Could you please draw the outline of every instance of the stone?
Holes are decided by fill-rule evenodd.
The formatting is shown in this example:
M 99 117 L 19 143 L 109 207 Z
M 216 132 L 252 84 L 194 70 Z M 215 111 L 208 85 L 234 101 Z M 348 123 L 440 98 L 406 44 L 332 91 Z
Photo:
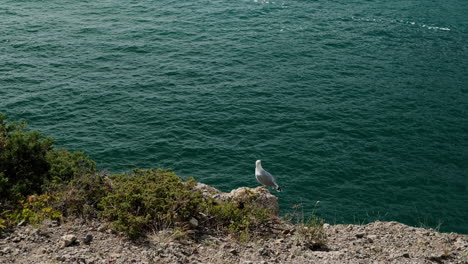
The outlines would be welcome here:
M 92 242 L 93 238 L 94 237 L 90 234 L 87 234 L 82 240 L 84 244 L 88 245 Z
M 62 247 L 66 247 L 70 246 L 74 243 L 75 243 L 77 239 L 75 235 L 69 234 L 70 235 L 65 235 L 61 237 L 61 245 Z
M 42 235 L 41 234 L 41 230 L 39 229 L 34 229 L 30 234 L 30 235 L 35 236 L 37 235 L 38 236 Z
M 102 232 L 106 231 L 108 227 L 107 228 L 107 224 L 104 224 L 100 225 L 97 229 L 97 231 Z
M 194 228 L 198 227 L 199 223 L 197 219 L 192 217 L 189 221 L 189 222 Z
M 262 247 L 262 248 L 259 249 L 258 252 L 261 256 L 268 256 L 269 254 L 269 253 L 268 249 Z
M 232 255 L 237 255 L 238 253 L 239 252 L 235 249 L 231 249 L 230 251 L 229 249 L 229 253 L 234 254 Z
M 5 247 L 2 251 L 1 249 L 1 253 L 4 254 L 8 254 L 12 252 L 12 251 L 11 247 Z
M 278 198 L 270 193 L 266 188 L 260 187 L 254 188 L 242 187 L 231 191 L 227 196 L 229 198 L 239 203 L 247 203 L 251 204 L 257 208 L 266 209 L 273 215 L 278 216 L 279 212 Z
M 222 245 L 223 250 L 224 249 L 231 248 L 231 245 L 227 243 L 226 243 Z
M 364 234 L 366 233 L 360 232 L 355 234 L 356 238 L 362 238 L 366 235 Z
M 256 207 L 263 209 L 267 209 L 270 213 L 277 216 L 279 212 L 278 198 L 270 193 L 266 188 L 260 187 L 254 188 L 242 187 L 233 190 L 229 193 L 225 193 L 205 184 L 198 183 L 195 189 L 201 191 L 204 196 L 210 197 L 218 201 L 222 201 L 231 200 L 241 206 L 244 204 L 251 204 Z

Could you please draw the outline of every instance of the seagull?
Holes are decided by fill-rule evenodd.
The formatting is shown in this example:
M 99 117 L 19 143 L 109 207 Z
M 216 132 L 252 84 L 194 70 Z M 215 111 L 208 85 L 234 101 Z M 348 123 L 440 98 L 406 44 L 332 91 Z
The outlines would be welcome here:
M 255 175 L 258 182 L 266 186 L 268 186 L 280 192 L 282 191 L 280 187 L 278 186 L 274 177 L 268 172 L 263 169 L 261 165 L 261 160 L 257 160 L 256 163 Z

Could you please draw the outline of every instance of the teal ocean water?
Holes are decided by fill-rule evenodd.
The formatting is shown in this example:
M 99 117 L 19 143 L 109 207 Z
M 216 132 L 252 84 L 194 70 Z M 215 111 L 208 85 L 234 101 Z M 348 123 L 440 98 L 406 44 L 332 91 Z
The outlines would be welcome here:
M 259 186 L 254 177 L 255 160 L 261 159 L 265 169 L 275 175 L 283 190 L 278 195 L 282 213 L 291 212 L 291 205 L 303 204 L 305 213 L 314 212 L 331 223 L 362 223 L 375 220 L 396 220 L 410 225 L 435 227 L 441 223 L 441 231 L 468 232 L 468 1 L 364 0 L 209 0 L 158 1 L 110 0 L 1 0 L 0 8 L 0 110 L 14 120 L 26 120 L 31 127 L 55 138 L 59 146 L 87 152 L 104 171 L 121 172 L 137 167 L 157 167 L 170 168 L 183 177 L 193 176 L 197 180 L 226 191 L 243 186 Z

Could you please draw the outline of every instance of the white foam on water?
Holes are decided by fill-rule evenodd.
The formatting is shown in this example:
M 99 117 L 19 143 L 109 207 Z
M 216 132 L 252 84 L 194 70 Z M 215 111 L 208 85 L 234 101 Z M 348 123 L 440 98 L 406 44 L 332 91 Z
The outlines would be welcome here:
M 352 15 L 352 20 L 359 21 L 369 22 L 386 23 L 401 23 L 411 25 L 413 25 L 429 29 L 434 30 L 450 31 L 451 29 L 447 27 L 431 26 L 423 24 L 422 25 L 418 23 L 413 21 L 398 20 L 387 20 L 383 19 L 367 18 L 357 18 L 353 16 Z
M 450 31 L 450 28 L 444 27 L 440 27 L 432 26 L 422 25 L 422 27 L 426 27 L 425 28 L 437 30 Z

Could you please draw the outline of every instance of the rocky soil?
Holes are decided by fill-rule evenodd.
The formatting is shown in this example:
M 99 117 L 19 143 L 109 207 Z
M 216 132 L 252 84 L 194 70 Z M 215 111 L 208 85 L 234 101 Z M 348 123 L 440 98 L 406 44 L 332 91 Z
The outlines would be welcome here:
M 376 222 L 365 225 L 323 225 L 323 231 L 326 235 L 326 247 L 319 247 L 304 237 L 303 228 L 273 218 L 268 227 L 266 237 L 257 237 L 248 242 L 241 242 L 229 236 L 203 229 L 196 219 L 189 222 L 199 230 L 192 238 L 178 238 L 169 230 L 148 234 L 146 238 L 136 241 L 129 241 L 123 234 L 111 230 L 106 224 L 95 221 L 85 221 L 75 218 L 61 223 L 48 220 L 37 226 L 20 223 L 14 231 L 0 236 L 0 263 L 113 263 L 285 263 L 464 263 L 468 264 L 468 235 L 441 233 L 428 229 L 411 227 L 397 222 Z M 220 200 L 232 199 L 238 203 L 252 202 L 255 206 L 266 209 L 274 215 L 279 213 L 277 198 L 261 187 L 251 189 L 243 187 L 226 193 L 204 184 L 198 184 L 197 188 L 205 195 Z
M 84 222 L 75 220 L 63 224 L 47 221 L 40 226 L 23 225 L 17 227 L 15 231 L 0 238 L 0 263 L 468 263 L 468 235 L 441 233 L 432 230 L 411 227 L 395 222 L 376 222 L 365 225 L 323 225 L 328 237 L 327 247 L 323 249 L 312 249 L 297 233 L 292 225 L 283 226 L 282 231 L 271 234 L 271 238 L 259 239 L 252 242 L 243 243 L 226 236 L 203 235 L 196 240 L 188 239 L 180 241 L 175 240 L 171 232 L 167 231 L 151 234 L 145 239 L 135 242 L 128 241 L 123 235 L 110 230 L 105 224 L 94 222 Z

